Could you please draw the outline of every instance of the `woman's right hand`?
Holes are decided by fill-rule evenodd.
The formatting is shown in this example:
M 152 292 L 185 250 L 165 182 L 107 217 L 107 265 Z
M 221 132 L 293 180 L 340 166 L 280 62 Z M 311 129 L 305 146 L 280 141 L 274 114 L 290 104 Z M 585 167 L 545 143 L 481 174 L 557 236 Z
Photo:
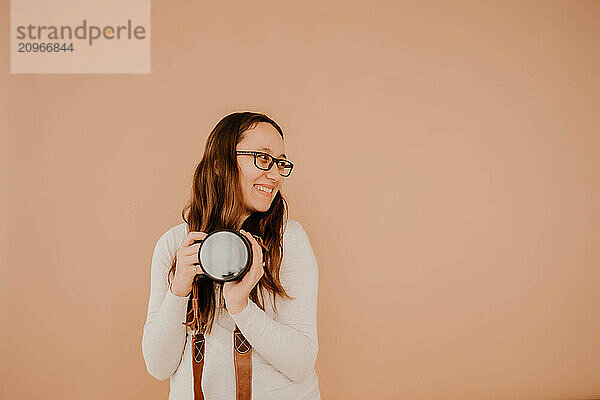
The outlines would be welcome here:
M 198 274 L 203 274 L 202 270 L 199 265 L 198 256 L 199 247 L 201 243 L 193 243 L 202 240 L 208 235 L 203 232 L 189 232 L 177 252 L 176 268 L 174 278 L 171 284 L 171 292 L 176 295 L 182 297 L 186 297 L 191 291 L 194 278 Z

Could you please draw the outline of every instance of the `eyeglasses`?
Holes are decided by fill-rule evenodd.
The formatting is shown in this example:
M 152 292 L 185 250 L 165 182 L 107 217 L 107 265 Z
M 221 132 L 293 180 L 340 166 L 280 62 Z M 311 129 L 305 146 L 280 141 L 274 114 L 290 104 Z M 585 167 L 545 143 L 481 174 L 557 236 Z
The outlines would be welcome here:
M 277 163 L 277 167 L 281 176 L 287 177 L 291 174 L 293 167 L 293 163 L 285 159 L 278 159 L 273 157 L 269 154 L 261 152 L 255 151 L 236 151 L 236 155 L 252 155 L 254 158 L 254 163 L 256 167 L 262 170 L 269 171 L 272 167 L 274 163 Z

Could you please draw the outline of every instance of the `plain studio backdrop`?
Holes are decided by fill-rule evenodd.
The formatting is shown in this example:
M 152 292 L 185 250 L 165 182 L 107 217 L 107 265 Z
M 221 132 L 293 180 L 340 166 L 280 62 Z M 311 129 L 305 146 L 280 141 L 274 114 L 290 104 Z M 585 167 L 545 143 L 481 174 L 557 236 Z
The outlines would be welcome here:
M 320 350 L 316 366 L 323 399 L 579 399 L 600 397 L 600 250 L 598 239 L 600 232 L 600 1 L 531 2 L 263 1 L 253 2 L 153 1 L 151 12 L 151 74 L 10 74 L 10 3 L 3 0 L 0 7 L 1 250 L 0 397 L 6 399 L 167 399 L 169 381 L 158 381 L 147 373 L 141 350 L 142 328 L 146 317 L 152 250 L 161 234 L 178 223 L 191 185 L 192 170 L 201 158 L 208 133 L 223 116 L 235 111 L 260 111 L 278 121 L 284 129 L 286 152 L 297 167 L 282 189 L 290 204 L 290 216 L 305 226 L 319 263 L 318 331 Z

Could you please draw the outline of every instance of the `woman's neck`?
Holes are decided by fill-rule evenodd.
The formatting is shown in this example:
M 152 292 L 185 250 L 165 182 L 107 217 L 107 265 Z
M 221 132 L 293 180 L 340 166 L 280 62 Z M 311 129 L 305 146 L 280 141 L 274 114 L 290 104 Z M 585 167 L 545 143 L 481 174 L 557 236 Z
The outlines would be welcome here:
M 242 226 L 245 221 L 250 215 L 251 214 L 244 214 L 240 219 L 237 225 L 237 230 L 241 229 Z

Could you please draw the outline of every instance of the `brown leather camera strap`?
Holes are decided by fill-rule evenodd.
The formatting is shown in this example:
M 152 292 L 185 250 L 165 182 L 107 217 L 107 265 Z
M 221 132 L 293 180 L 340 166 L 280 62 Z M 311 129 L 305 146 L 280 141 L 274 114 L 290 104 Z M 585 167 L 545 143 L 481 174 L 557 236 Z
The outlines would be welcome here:
M 235 375 L 236 381 L 236 400 L 251 400 L 252 378 L 252 364 L 251 360 L 252 348 L 250 344 L 236 325 L 233 335 Z M 192 342 L 193 350 L 192 354 L 194 390 L 194 400 L 204 400 L 201 384 L 202 380 L 202 373 L 204 364 L 205 340 L 203 333 L 199 333 L 192 336 Z
M 236 325 L 234 332 L 234 358 L 236 382 L 236 400 L 251 400 L 252 384 L 252 347 Z
M 197 333 L 192 336 L 192 353 L 193 375 L 194 400 L 204 400 L 204 396 L 202 390 L 201 381 L 202 383 L 202 375 L 204 363 L 205 343 L 205 339 L 203 333 Z

